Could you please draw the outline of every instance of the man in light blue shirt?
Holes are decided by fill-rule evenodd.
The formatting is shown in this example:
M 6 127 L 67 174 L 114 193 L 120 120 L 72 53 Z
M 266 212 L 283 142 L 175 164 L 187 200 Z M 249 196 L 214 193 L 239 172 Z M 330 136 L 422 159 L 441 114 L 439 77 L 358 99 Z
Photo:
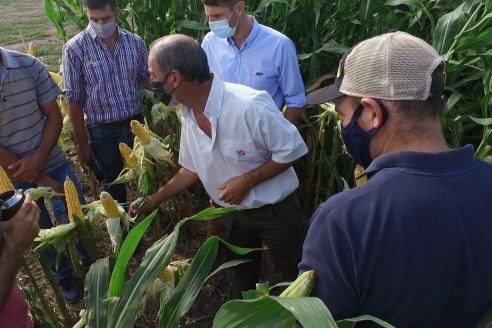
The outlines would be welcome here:
M 279 109 L 286 107 L 285 116 L 289 121 L 296 125 L 302 112 L 300 111 L 305 104 L 304 86 L 299 69 L 295 46 L 291 40 L 280 32 L 260 24 L 251 16 L 247 15 L 245 1 L 231 0 L 202 0 L 211 30 L 205 37 L 202 44 L 208 58 L 210 70 L 226 82 L 236 83 L 246 85 L 255 89 L 267 91 L 273 99 Z

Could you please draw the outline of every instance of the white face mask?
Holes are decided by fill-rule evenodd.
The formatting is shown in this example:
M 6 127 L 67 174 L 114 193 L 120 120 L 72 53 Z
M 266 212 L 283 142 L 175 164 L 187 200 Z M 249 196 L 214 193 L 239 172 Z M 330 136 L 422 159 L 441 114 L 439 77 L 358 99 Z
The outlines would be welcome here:
M 94 22 L 90 20 L 89 22 L 91 27 L 98 36 L 104 39 L 111 37 L 114 33 L 117 27 L 115 20 L 112 20 L 104 24 L 99 24 Z
M 215 21 L 209 22 L 209 26 L 212 32 L 216 35 L 221 38 L 226 38 L 231 37 L 235 34 L 239 21 L 239 16 L 237 19 L 236 25 L 232 28 L 230 27 L 228 22 L 229 20 L 232 16 L 233 15 L 237 5 L 237 3 L 228 19 L 226 19 Z

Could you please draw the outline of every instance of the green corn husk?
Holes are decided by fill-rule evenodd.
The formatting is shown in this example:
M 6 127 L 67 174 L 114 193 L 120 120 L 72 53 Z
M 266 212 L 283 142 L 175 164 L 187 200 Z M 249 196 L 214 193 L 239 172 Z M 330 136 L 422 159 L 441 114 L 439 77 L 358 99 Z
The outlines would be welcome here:
M 311 292 L 314 287 L 316 279 L 316 274 L 314 270 L 310 270 L 312 271 L 307 271 L 300 274 L 296 280 L 286 289 L 280 294 L 280 297 L 305 297 L 309 296 Z
M 50 187 L 37 187 L 35 188 L 31 188 L 24 191 L 25 196 L 26 195 L 30 195 L 31 199 L 34 201 L 36 201 L 41 198 L 46 198 L 50 199 L 50 198 L 58 196 L 63 196 L 63 194 L 60 194 L 56 192 Z

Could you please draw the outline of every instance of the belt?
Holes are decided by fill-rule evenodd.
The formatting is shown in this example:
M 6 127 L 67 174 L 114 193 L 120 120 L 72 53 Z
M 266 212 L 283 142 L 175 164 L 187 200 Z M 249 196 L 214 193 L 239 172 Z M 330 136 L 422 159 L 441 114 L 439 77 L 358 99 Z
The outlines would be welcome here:
M 142 113 L 140 113 L 131 117 L 120 121 L 107 123 L 103 123 L 100 125 L 103 125 L 107 127 L 121 127 L 128 128 L 130 127 L 130 123 L 132 120 L 136 120 L 142 123 L 144 122 L 144 118 Z

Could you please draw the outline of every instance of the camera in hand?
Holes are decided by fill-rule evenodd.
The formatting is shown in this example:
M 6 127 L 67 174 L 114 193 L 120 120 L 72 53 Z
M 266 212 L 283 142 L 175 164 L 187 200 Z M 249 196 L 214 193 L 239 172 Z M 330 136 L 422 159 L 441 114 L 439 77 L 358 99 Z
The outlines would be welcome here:
M 1 194 L 0 195 L 0 221 L 7 221 L 15 215 L 22 205 L 25 199 L 25 195 L 21 189 L 17 190 L 10 190 Z
M 103 180 L 104 177 L 102 169 L 98 161 L 94 158 L 92 158 L 89 163 L 89 166 L 97 180 L 99 181 Z

